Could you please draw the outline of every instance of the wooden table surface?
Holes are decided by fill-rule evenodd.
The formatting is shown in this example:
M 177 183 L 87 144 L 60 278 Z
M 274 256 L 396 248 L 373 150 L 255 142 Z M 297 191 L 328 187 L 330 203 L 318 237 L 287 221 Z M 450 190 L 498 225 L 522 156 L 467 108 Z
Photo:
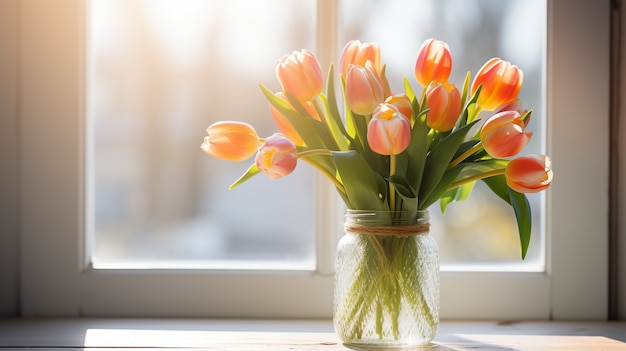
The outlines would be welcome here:
M 0 319 L 0 350 L 46 350 L 55 351 L 66 350 L 113 351 L 128 350 L 234 350 L 241 351 L 256 350 L 260 351 L 307 350 L 364 350 L 343 345 L 332 332 L 332 322 L 325 320 L 216 320 L 193 319 Z M 463 322 L 443 321 L 437 336 L 432 344 L 409 350 L 499 351 L 503 350 L 564 351 L 570 350 L 593 351 L 626 351 L 626 322 Z

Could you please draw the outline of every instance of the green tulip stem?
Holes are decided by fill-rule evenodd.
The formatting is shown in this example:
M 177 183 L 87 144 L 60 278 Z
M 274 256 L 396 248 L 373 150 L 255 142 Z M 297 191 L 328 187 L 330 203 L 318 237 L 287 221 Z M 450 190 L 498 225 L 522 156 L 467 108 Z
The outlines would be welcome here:
M 449 164 L 447 168 L 448 170 L 457 165 L 466 159 L 470 156 L 478 151 L 482 148 L 482 141 L 481 143 L 480 141 L 471 148 L 456 158 Z
M 452 183 L 448 189 L 449 190 L 456 188 L 464 184 L 483 179 L 495 176 L 504 174 L 505 172 L 505 168 L 501 168 L 503 169 L 498 169 L 491 171 L 478 174 L 461 180 L 456 182 Z
M 396 210 L 395 209 L 395 187 L 390 181 L 389 184 L 389 206 L 392 211 Z M 390 176 L 394 175 L 396 172 L 397 164 L 396 160 L 396 156 L 397 155 L 394 154 L 390 155 Z
M 314 150 L 310 150 L 304 151 L 297 153 L 297 157 L 303 160 L 311 165 L 316 169 L 323 175 L 327 177 L 343 195 L 346 195 L 346 191 L 344 185 L 332 174 L 322 167 L 310 157 L 317 156 L 332 156 L 331 151 L 326 149 L 316 149 Z

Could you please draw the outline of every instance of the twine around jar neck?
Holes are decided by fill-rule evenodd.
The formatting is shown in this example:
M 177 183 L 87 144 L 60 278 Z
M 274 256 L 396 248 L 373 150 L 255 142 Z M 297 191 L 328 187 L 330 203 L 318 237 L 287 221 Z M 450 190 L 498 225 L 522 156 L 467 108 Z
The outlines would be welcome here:
M 409 225 L 373 226 L 345 223 L 344 229 L 346 233 L 365 235 L 388 236 L 398 236 L 402 237 L 428 234 L 429 232 L 430 224 L 428 223 Z

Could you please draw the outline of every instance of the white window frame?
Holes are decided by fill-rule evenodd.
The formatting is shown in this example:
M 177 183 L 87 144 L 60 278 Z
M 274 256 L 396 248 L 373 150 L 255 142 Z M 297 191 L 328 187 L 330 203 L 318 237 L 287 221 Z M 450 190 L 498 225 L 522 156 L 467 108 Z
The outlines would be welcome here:
M 332 312 L 332 236 L 320 236 L 319 266 L 317 272 L 238 272 L 195 270 L 93 270 L 85 264 L 85 102 L 85 0 L 21 0 L 19 4 L 19 105 L 20 238 L 21 312 L 24 316 L 240 317 L 329 318 Z M 543 273 L 442 272 L 441 293 L 441 318 L 502 319 L 606 319 L 607 313 L 608 279 L 608 194 L 609 48 L 609 0 L 548 0 L 547 67 L 547 153 L 552 156 L 556 180 L 546 195 L 547 271 Z M 323 65 L 336 56 L 337 6 L 334 0 L 319 0 L 318 54 Z M 338 215 L 339 202 L 327 183 L 320 179 L 317 202 L 318 232 L 337 232 L 343 220 Z

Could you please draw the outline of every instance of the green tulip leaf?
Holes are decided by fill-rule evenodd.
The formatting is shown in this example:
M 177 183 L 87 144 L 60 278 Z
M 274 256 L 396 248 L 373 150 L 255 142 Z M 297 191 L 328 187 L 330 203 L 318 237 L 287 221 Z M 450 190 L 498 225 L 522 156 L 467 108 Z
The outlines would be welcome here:
M 441 213 L 445 215 L 445 212 L 448 205 L 453 202 L 464 201 L 469 197 L 475 185 L 476 181 L 471 181 L 460 186 L 450 189 L 446 192 L 444 194 L 440 199 L 440 207 Z
M 506 184 L 506 180 L 504 175 L 497 176 L 481 179 L 490 189 L 495 194 L 508 204 L 511 205 L 510 196 L 508 192 L 510 187 Z
M 432 191 L 429 192 L 428 196 L 420 198 L 419 209 L 427 209 L 431 205 L 438 200 L 449 190 L 450 186 L 458 176 L 462 169 L 462 165 L 458 165 L 448 170 L 445 170 L 444 174 L 440 178 L 439 182 L 433 187 Z
M 314 127 L 316 132 L 330 150 L 338 150 L 339 148 L 331 126 L 326 118 L 325 113 L 315 101 L 314 106 L 321 120 L 319 121 L 311 116 L 301 103 L 301 102 L 287 92 L 283 92 L 292 106 L 293 106 L 300 118 L 302 118 Z M 292 122 L 295 130 L 300 134 L 305 133 L 310 133 L 309 129 L 305 130 L 301 130 L 300 127 Z M 291 120 L 290 116 L 286 116 L 287 118 Z
M 353 150 L 348 151 L 333 151 L 332 153 L 337 169 L 337 171 L 344 185 L 347 197 L 349 200 L 348 207 L 352 209 L 385 210 L 385 206 L 379 195 L 377 179 L 372 169 L 359 153 Z
M 347 145 L 346 138 L 352 145 L 354 141 L 350 136 L 346 130 L 342 120 L 341 119 L 336 98 L 336 93 L 334 85 L 334 67 L 331 63 L 329 70 L 327 81 L 327 103 L 329 115 L 326 118 L 326 122 L 338 145 L 341 150 L 347 150 Z
M 249 179 L 256 175 L 260 173 L 260 171 L 257 166 L 254 162 L 247 170 L 243 175 L 232 184 L 230 185 L 229 190 L 231 190 L 240 185 Z
M 532 217 L 530 205 L 525 194 L 522 194 L 510 189 L 506 183 L 506 179 L 504 175 L 501 175 L 483 179 L 481 180 L 498 196 L 513 208 L 517 222 L 521 248 L 521 256 L 523 260 L 526 255 L 530 241 L 532 228 Z
M 408 181 L 403 177 L 397 174 L 396 174 L 389 177 L 389 182 L 394 185 L 395 191 L 401 198 L 403 202 L 401 208 L 404 210 L 417 210 L 417 193 L 412 187 Z
M 462 169 L 457 177 L 458 178 L 453 181 L 458 182 L 462 182 L 471 178 L 492 172 L 502 171 L 506 166 L 509 162 L 508 160 L 496 159 L 489 159 L 487 160 L 478 161 L 472 162 L 464 162 L 458 165 L 462 167 Z
M 529 120 L 533 111 L 534 110 L 530 109 L 521 117 L 522 121 L 526 124 L 528 124 L 528 120 Z
M 454 201 L 463 201 L 468 199 L 476 183 L 476 181 L 472 181 L 464 184 L 457 188 L 458 190 L 456 197 Z
M 305 115 L 291 108 L 288 102 L 277 96 L 261 84 L 260 86 L 262 91 L 268 100 L 279 112 L 285 116 L 309 148 L 314 149 L 338 149 L 334 139 L 324 124 L 305 114 Z M 292 105 L 298 106 L 300 102 L 292 101 Z M 286 94 L 288 98 L 290 97 Z
M 460 145 L 458 149 L 453 158 L 454 159 L 458 157 L 464 153 L 468 151 L 477 144 L 478 144 L 479 140 L 468 140 Z M 475 153 L 475 154 L 471 156 L 464 160 L 464 162 L 471 161 L 472 161 L 479 158 L 476 156 L 480 153 Z
M 474 107 L 476 103 L 480 93 L 482 89 L 482 85 L 479 85 L 476 91 L 472 96 L 470 100 L 466 102 L 464 106 L 462 116 L 460 119 L 461 123 L 459 124 L 462 125 L 473 122 L 475 117 L 475 112 Z
M 407 171 L 406 169 L 407 178 L 414 189 L 419 193 L 427 157 L 428 147 L 428 136 L 429 128 L 426 121 L 426 115 L 423 114 L 415 117 L 415 122 L 411 132 L 411 140 L 409 146 L 403 153 L 403 155 L 407 155 L 408 162 Z
M 419 190 L 419 195 L 420 201 L 430 196 L 434 189 L 440 182 L 442 177 L 446 172 L 447 168 L 456 152 L 463 141 L 467 133 L 474 124 L 474 122 L 462 127 L 456 130 L 449 135 L 433 145 L 431 150 L 427 157 L 424 167 L 423 176 Z M 420 208 L 426 208 L 423 203 L 420 203 Z M 441 195 L 448 189 L 443 189 Z
M 444 216 L 448 205 L 453 202 L 454 202 L 458 192 L 459 188 L 454 188 L 447 191 L 441 196 L 439 200 L 441 214 Z
M 415 115 L 415 111 L 419 111 L 419 101 L 418 101 L 414 91 L 408 79 L 405 76 L 404 81 L 404 83 L 405 93 L 411 102 L 412 104 L 412 108 L 414 112 L 414 116 Z
M 386 180 L 379 174 L 375 172 L 374 171 L 374 175 L 377 183 L 379 196 L 382 202 L 388 206 L 388 185 Z
M 461 101 L 461 106 L 465 106 L 470 92 L 469 87 L 471 78 L 471 74 L 469 70 L 466 74 L 463 85 L 461 95 L 462 100 Z M 463 124 L 459 126 L 465 125 L 466 121 L 462 121 Z
M 532 228 L 532 214 L 530 205 L 526 195 L 515 191 L 509 188 L 509 194 L 511 206 L 513 207 L 517 221 L 521 248 L 521 258 L 525 259 L 530 241 Z

